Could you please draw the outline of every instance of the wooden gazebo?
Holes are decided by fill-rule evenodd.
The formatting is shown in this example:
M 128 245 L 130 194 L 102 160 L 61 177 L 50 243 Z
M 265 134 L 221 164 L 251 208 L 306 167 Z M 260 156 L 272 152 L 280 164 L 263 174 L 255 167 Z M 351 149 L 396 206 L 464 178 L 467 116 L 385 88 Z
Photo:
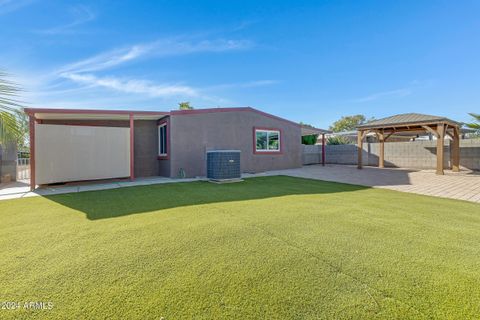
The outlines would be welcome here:
M 436 152 L 437 160 L 436 173 L 441 175 L 444 174 L 444 139 L 446 134 L 452 138 L 452 150 L 451 155 L 452 171 L 459 172 L 460 152 L 459 140 L 460 138 L 460 124 L 447 118 L 443 117 L 413 113 L 406 113 L 372 121 L 366 124 L 357 127 L 358 133 L 358 168 L 362 169 L 362 158 L 363 142 L 367 133 L 371 132 L 375 132 L 380 143 L 379 160 L 378 167 L 384 168 L 384 142 L 393 134 L 404 132 L 412 133 L 412 135 L 425 132 L 429 133 L 436 137 L 437 141 Z

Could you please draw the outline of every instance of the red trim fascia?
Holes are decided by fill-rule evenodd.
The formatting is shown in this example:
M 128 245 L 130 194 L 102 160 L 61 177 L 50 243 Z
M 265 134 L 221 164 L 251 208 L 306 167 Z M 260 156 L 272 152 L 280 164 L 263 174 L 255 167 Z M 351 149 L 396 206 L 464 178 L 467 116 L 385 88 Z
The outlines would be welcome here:
M 35 171 L 35 118 L 34 114 L 30 114 L 32 115 L 29 115 L 29 128 L 30 150 L 30 190 L 32 191 L 34 190 L 36 186 Z
M 135 179 L 134 174 L 134 122 L 133 113 L 130 113 L 129 117 L 130 127 L 130 180 L 134 181 L 133 180 Z
M 165 123 L 166 125 L 166 129 L 167 151 L 167 155 L 165 156 L 158 155 L 157 158 L 159 160 L 168 160 L 170 155 L 170 119 L 168 118 L 164 119 L 160 119 L 157 124 L 157 127 Z M 157 130 L 157 134 L 158 136 L 158 132 Z
M 252 108 L 248 107 L 238 107 L 236 108 L 208 108 L 202 109 L 182 110 L 172 110 L 170 113 L 173 115 L 183 115 L 187 114 L 189 115 L 194 114 L 213 113 L 228 112 L 249 111 L 253 110 Z
M 325 143 L 325 134 L 322 134 L 322 166 L 325 166 L 326 159 L 325 155 L 326 157 L 325 150 L 326 150 Z
M 301 127 L 301 125 L 297 123 L 291 121 L 271 114 L 255 109 L 251 107 L 238 107 L 236 108 L 214 108 L 204 109 L 182 110 L 173 110 L 169 113 L 172 115 L 190 115 L 208 113 L 231 112 L 253 112 L 270 118 L 288 123 L 296 126 Z
M 253 154 L 260 155 L 283 155 L 284 145 L 284 143 L 283 130 L 279 128 L 273 128 L 257 127 L 253 127 L 252 133 L 253 139 Z M 280 150 L 278 151 L 257 151 L 256 148 L 256 131 L 259 130 L 280 131 Z
M 87 121 L 81 120 L 66 120 L 60 121 L 53 123 L 49 123 L 48 120 L 42 120 L 41 119 L 37 120 L 37 124 L 54 125 L 79 126 L 105 127 L 122 128 L 127 128 L 129 127 L 128 120 L 106 120 L 108 121 L 120 121 L 124 122 L 118 125 L 113 125 L 107 124 L 104 122 L 105 120 L 91 120 Z
M 28 114 L 43 113 L 47 113 L 70 114 L 103 114 L 108 115 L 112 114 L 121 115 L 167 115 L 171 112 L 149 111 L 139 111 L 117 110 L 109 110 L 87 109 L 66 109 L 44 108 L 25 108 L 24 112 Z

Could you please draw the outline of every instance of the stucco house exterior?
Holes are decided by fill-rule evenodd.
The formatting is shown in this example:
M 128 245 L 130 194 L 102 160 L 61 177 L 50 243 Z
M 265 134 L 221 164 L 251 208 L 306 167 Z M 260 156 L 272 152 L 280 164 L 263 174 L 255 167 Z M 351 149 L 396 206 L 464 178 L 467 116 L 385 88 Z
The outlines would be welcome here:
M 167 112 L 109 110 L 57 109 L 44 109 L 34 108 L 24 109 L 30 118 L 31 162 L 31 184 L 33 189 L 36 185 L 73 181 L 119 178 L 130 178 L 155 176 L 176 177 L 193 177 L 206 175 L 206 154 L 208 150 L 232 149 L 241 150 L 241 172 L 253 172 L 300 167 L 302 163 L 301 126 L 294 122 L 248 107 L 241 108 L 221 108 L 190 110 L 176 110 Z

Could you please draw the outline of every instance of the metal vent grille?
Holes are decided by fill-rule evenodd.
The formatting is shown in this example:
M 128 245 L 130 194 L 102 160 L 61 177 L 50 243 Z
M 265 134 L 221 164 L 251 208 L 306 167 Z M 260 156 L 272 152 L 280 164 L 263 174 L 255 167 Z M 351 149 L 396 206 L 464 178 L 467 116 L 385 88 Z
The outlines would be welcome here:
M 207 178 L 215 180 L 235 179 L 239 179 L 241 177 L 240 164 L 240 150 L 212 150 L 207 152 Z

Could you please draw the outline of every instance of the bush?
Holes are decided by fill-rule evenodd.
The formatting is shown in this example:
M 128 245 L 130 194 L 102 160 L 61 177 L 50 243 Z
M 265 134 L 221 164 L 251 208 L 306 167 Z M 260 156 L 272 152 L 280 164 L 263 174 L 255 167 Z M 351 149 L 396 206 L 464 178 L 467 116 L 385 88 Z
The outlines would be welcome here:
M 327 138 L 327 145 L 337 145 L 352 144 L 352 143 L 347 137 L 343 136 L 334 136 Z
M 307 145 L 315 145 L 317 141 L 318 137 L 318 134 L 314 134 L 312 135 L 302 136 L 302 144 Z

